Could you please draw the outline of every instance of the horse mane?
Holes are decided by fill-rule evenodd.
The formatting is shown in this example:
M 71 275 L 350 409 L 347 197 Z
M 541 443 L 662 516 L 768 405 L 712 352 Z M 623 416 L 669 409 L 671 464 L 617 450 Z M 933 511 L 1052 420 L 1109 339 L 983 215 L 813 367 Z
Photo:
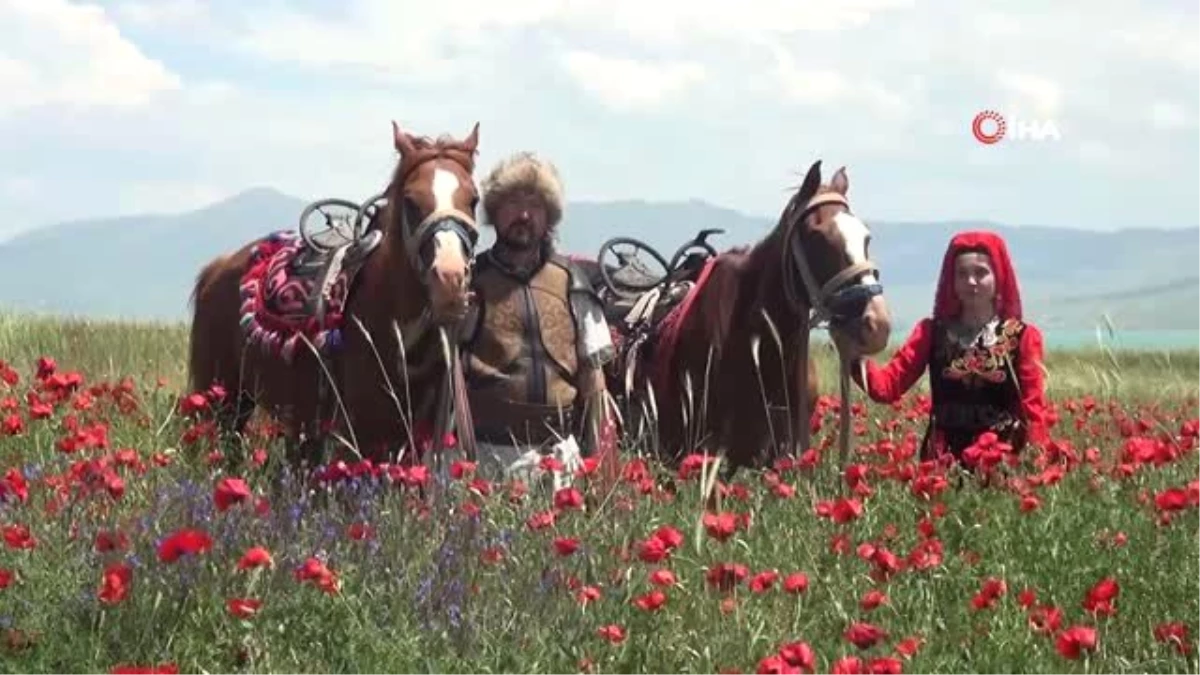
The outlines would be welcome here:
M 404 187 L 411 173 L 418 167 L 428 161 L 441 158 L 447 159 L 460 165 L 469 176 L 473 173 L 476 151 L 470 148 L 465 141 L 456 139 L 448 134 L 443 134 L 434 139 L 428 136 L 415 136 L 407 135 L 416 150 L 410 155 L 400 155 L 384 193 L 386 200 L 384 207 L 379 211 L 378 219 L 386 229 L 396 223 L 398 205 L 402 204 Z
M 778 268 L 781 257 L 780 247 L 785 245 L 784 238 L 801 215 L 805 206 L 815 195 L 833 191 L 829 186 L 820 186 L 814 195 L 804 196 L 802 186 L 796 186 L 791 197 L 785 206 L 776 224 L 768 235 L 753 245 L 745 245 L 728 250 L 716 264 L 704 301 L 704 314 L 710 323 L 710 334 L 717 338 L 718 344 L 730 336 L 733 326 L 743 324 L 735 319 L 758 311 L 770 300 L 777 297 L 782 274 Z M 778 321 L 780 317 L 772 316 L 772 321 Z

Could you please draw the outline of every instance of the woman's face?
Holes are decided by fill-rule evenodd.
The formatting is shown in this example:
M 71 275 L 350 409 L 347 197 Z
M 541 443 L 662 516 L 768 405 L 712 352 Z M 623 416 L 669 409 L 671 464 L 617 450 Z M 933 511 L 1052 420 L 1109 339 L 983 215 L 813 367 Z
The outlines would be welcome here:
M 982 309 L 994 307 L 996 288 L 994 275 L 989 256 L 984 253 L 972 252 L 961 254 L 956 258 L 954 287 L 956 294 L 964 308 Z

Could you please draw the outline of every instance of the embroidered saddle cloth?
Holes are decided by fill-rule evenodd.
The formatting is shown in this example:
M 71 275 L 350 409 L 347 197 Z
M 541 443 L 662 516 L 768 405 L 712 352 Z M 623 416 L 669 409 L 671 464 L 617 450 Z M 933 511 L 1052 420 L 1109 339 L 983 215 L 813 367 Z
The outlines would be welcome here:
M 373 230 L 359 239 L 338 241 L 328 248 L 309 247 L 295 230 L 280 230 L 272 233 L 256 244 L 241 283 L 241 326 L 250 343 L 291 363 L 302 340 L 307 339 L 323 356 L 335 351 L 341 344 L 345 307 L 355 275 L 383 237 L 381 232 Z

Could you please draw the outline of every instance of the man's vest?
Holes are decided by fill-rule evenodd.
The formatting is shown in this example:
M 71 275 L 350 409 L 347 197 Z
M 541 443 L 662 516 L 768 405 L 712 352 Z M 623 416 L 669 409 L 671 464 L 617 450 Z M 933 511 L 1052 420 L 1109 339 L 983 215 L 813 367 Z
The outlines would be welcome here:
M 576 432 L 577 377 L 581 361 L 579 313 L 575 301 L 578 296 L 595 295 L 583 274 L 565 258 L 552 254 L 531 277 L 520 276 L 507 268 L 488 251 L 479 256 L 474 273 L 475 305 L 464 330 L 465 374 L 478 439 L 494 443 L 542 443 L 555 438 L 551 430 L 562 436 Z

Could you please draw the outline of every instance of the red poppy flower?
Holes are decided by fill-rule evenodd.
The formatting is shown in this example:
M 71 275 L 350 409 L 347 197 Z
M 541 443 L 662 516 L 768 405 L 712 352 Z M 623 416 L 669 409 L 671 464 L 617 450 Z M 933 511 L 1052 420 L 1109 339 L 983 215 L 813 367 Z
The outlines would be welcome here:
M 634 599 L 634 604 L 642 610 L 650 612 L 654 612 L 660 609 L 667 601 L 667 596 L 663 591 L 655 589 Z
M 881 628 L 872 624 L 864 622 L 855 622 L 845 631 L 844 635 L 845 639 L 861 649 L 867 649 L 879 642 L 887 637 L 887 632 Z
M 602 596 L 602 590 L 598 587 L 589 585 L 581 588 L 578 592 L 576 598 L 580 605 L 586 606 L 588 604 L 600 600 Z
M 33 537 L 28 527 L 24 525 L 8 525 L 3 528 L 3 537 L 7 546 L 10 548 L 20 550 L 30 550 L 36 548 L 37 544 L 37 539 Z
M 529 529 L 535 531 L 547 528 L 553 526 L 556 520 L 557 515 L 555 511 L 551 510 L 535 513 L 528 517 L 526 524 Z
M 669 569 L 662 568 L 654 571 L 649 577 L 650 583 L 662 587 L 669 587 L 674 585 L 678 582 L 675 574 Z
M 863 595 L 860 601 L 860 607 L 865 611 L 871 611 L 888 602 L 888 598 L 886 594 L 876 589 L 872 589 Z
M 669 556 L 669 550 L 662 540 L 654 537 L 639 542 L 638 549 L 638 556 L 640 560 L 649 563 L 658 563 L 665 559 Z
M 1099 616 L 1113 616 L 1116 612 L 1113 602 L 1119 594 L 1120 590 L 1118 582 L 1113 577 L 1106 577 L 1095 584 L 1088 592 L 1082 603 L 1082 608 Z
M 251 498 L 252 494 L 245 480 L 240 478 L 222 478 L 215 486 L 213 498 L 218 512 L 223 512 L 236 504 L 241 503 Z
M 578 489 L 571 487 L 560 489 L 554 493 L 553 501 L 556 509 L 563 510 L 578 510 L 583 508 L 584 504 L 584 497 Z
M 261 609 L 262 601 L 257 599 L 243 598 L 231 598 L 226 603 L 229 614 L 239 619 L 247 619 L 255 615 Z
M 1041 634 L 1050 635 L 1058 631 L 1061 626 L 1063 617 L 1061 609 L 1055 606 L 1049 605 L 1032 608 L 1029 612 L 1028 617 L 1028 622 L 1031 629 L 1035 632 Z
M 989 578 L 984 582 L 980 591 L 973 598 L 971 602 L 972 608 L 977 611 L 990 608 L 993 606 L 997 599 L 1005 595 L 1007 591 L 1007 586 L 1004 580 L 993 578 Z
M 556 552 L 560 556 L 570 556 L 578 550 L 580 543 L 578 538 L 558 537 L 553 540 L 553 546 Z
M 611 624 L 601 627 L 597 630 L 597 634 L 602 638 L 614 644 L 618 644 L 626 639 L 626 632 L 622 626 L 615 624 Z
M 206 552 L 212 548 L 212 541 L 208 534 L 198 529 L 185 529 L 172 534 L 161 543 L 158 549 L 158 556 L 161 562 L 172 563 L 184 555 L 193 555 Z
M 796 675 L 802 672 L 798 666 L 794 666 L 788 663 L 778 654 L 773 654 L 764 658 L 760 661 L 756 672 L 761 675 Z
M 1076 625 L 1063 631 L 1056 640 L 1056 649 L 1065 658 L 1074 660 L 1080 658 L 1082 652 L 1095 650 L 1097 641 L 1096 630 L 1089 626 Z
M 737 519 L 732 513 L 721 513 L 717 514 L 709 513 L 705 513 L 702 520 L 704 527 L 709 535 L 720 542 L 724 542 L 728 539 L 736 532 L 737 526 Z
M 858 657 L 849 656 L 840 658 L 834 662 L 829 672 L 834 675 L 848 675 L 852 674 L 865 673 L 866 671 L 862 662 Z
M 873 675 L 900 675 L 903 671 L 903 664 L 899 659 L 892 657 L 877 657 L 868 662 L 867 667 L 867 671 Z
M 788 575 L 784 580 L 783 587 L 785 592 L 792 594 L 798 594 L 803 593 L 808 589 L 809 581 L 807 576 L 803 573 L 797 572 Z
M 721 563 L 710 568 L 706 575 L 707 583 L 722 591 L 729 591 L 748 576 L 749 572 L 745 565 L 734 563 Z
M 144 666 L 128 664 L 123 664 L 115 666 L 108 672 L 113 675 L 178 675 L 179 671 L 178 666 L 174 663 L 169 662 L 151 666 Z
M 759 573 L 752 577 L 748 585 L 751 591 L 755 593 L 764 593 L 772 587 L 778 579 L 779 575 L 777 571 L 773 570 L 767 570 Z
M 15 573 L 11 570 L 3 568 L 0 568 L 0 590 L 3 590 L 9 587 L 15 579 Z
M 808 642 L 798 641 L 785 644 L 780 648 L 778 654 L 785 662 L 792 666 L 797 668 L 802 672 L 810 673 L 814 672 L 815 660 L 815 654 Z
M 98 597 L 101 602 L 108 605 L 116 605 L 123 601 L 129 594 L 132 578 L 132 570 L 128 565 L 121 563 L 108 566 L 103 573 L 101 587 L 98 593 Z
M 1161 643 L 1171 644 L 1180 655 L 1186 655 L 1190 653 L 1192 645 L 1188 638 L 1188 626 L 1182 622 L 1170 622 L 1158 624 L 1153 631 L 1155 640 Z
M 273 560 L 268 550 L 260 546 L 255 546 L 246 551 L 237 564 L 237 569 L 242 570 L 247 570 L 259 567 L 268 567 L 273 566 Z

